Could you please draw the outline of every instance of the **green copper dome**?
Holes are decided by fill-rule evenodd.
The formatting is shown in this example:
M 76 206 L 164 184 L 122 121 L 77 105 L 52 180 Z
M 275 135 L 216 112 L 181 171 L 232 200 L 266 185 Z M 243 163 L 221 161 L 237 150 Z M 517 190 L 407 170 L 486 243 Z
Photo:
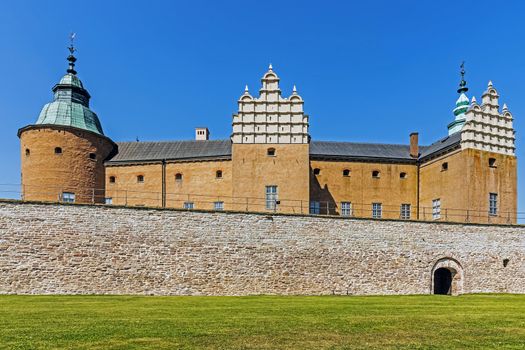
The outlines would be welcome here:
M 99 120 L 96 114 L 89 109 L 89 104 L 90 96 L 87 90 L 85 90 L 81 81 L 76 75 L 74 67 L 74 63 L 77 59 L 73 56 L 74 48 L 70 48 L 71 53 L 68 58 L 69 66 L 67 74 L 63 76 L 59 83 L 53 87 L 54 100 L 43 107 L 36 124 L 47 124 L 69 126 L 94 132 L 103 135 L 103 131 Z

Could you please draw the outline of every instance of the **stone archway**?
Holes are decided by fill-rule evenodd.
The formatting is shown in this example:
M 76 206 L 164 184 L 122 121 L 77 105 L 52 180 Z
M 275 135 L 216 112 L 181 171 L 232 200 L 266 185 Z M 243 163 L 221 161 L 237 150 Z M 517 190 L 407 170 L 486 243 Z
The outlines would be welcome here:
M 461 264 L 455 259 L 446 257 L 438 260 L 433 266 L 431 276 L 431 286 L 430 293 L 433 294 L 458 295 L 463 293 L 464 273 Z

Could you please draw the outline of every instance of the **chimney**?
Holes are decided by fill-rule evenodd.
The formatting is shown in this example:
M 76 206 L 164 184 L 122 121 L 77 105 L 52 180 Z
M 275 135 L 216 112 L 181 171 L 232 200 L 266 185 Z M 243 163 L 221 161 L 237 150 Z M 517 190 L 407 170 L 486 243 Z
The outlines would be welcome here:
M 195 139 L 200 141 L 209 140 L 209 137 L 210 133 L 207 127 L 197 127 L 195 130 Z
M 419 156 L 418 136 L 418 133 L 416 132 L 412 132 L 410 135 L 410 156 L 414 158 L 418 158 Z

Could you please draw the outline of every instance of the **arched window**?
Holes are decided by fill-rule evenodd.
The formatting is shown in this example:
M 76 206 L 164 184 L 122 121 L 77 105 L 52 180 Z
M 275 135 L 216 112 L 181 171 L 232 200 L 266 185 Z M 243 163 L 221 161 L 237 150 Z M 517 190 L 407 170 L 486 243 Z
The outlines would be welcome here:
M 319 175 L 320 173 L 320 169 L 319 168 L 315 168 L 313 171 L 314 175 Z
M 267 151 L 267 155 L 270 156 L 275 156 L 275 148 L 268 148 Z
M 344 169 L 343 172 L 343 176 L 348 177 L 350 176 L 350 170 L 348 169 Z
M 25 155 L 28 156 L 30 155 L 30 151 L 27 147 L 25 150 Z
M 380 172 L 378 170 L 374 170 L 373 172 L 372 170 L 372 177 L 375 178 L 380 178 Z
M 444 162 L 443 164 L 442 162 L 442 166 L 441 169 L 443 171 L 447 171 L 448 169 L 448 162 Z
M 400 175 L 401 180 L 402 179 L 406 179 L 407 177 L 407 173 L 405 172 L 401 172 Z
M 94 153 L 89 153 L 89 158 L 93 160 L 96 160 L 96 154 Z
M 109 179 L 110 184 L 111 183 L 115 183 L 116 181 L 116 177 L 114 176 L 110 176 Z
M 144 176 L 142 175 L 138 175 L 137 178 L 137 182 L 139 183 L 143 183 L 144 181 Z
M 175 180 L 178 181 L 182 181 L 183 176 L 182 175 L 181 173 L 177 173 L 175 176 Z
M 60 147 L 55 147 L 55 151 L 54 149 L 55 154 L 62 154 L 62 148 Z
M 216 173 L 216 178 L 222 178 L 223 175 L 222 170 L 217 170 Z

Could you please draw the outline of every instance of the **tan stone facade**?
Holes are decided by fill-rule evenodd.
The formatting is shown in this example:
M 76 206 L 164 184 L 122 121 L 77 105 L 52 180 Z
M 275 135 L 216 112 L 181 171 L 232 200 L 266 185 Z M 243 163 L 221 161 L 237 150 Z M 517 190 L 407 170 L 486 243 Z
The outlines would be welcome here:
M 75 128 L 55 126 L 31 126 L 20 130 L 19 134 L 21 142 L 21 166 L 23 199 L 28 200 L 61 201 L 67 200 L 63 194 L 74 194 L 74 201 L 82 203 L 104 203 L 105 193 L 105 160 L 116 151 L 116 145 L 108 138 L 88 131 Z

